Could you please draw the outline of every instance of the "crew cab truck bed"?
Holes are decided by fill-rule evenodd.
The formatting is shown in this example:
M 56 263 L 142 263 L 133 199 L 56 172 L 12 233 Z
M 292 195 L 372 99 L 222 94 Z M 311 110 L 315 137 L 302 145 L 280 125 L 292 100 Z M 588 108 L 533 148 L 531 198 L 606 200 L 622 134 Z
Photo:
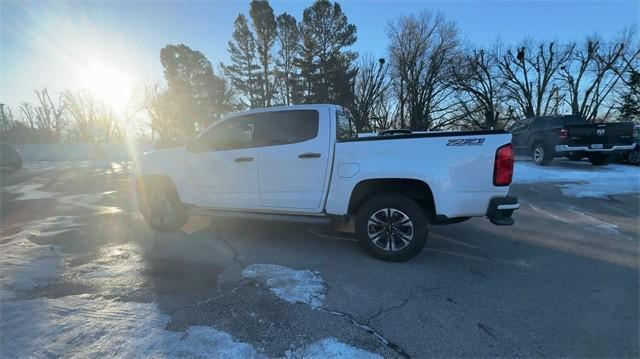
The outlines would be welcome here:
M 455 223 L 473 217 L 486 217 L 499 226 L 513 224 L 512 214 L 519 206 L 516 198 L 508 195 L 513 169 L 513 151 L 510 134 L 502 131 L 439 132 L 358 137 L 349 110 L 336 105 L 298 105 L 255 110 L 230 115 L 207 129 L 185 147 L 146 153 L 139 162 L 136 174 L 136 186 L 140 208 L 145 218 L 152 227 L 159 230 L 177 230 L 184 224 L 189 213 L 278 219 L 353 221 L 360 242 L 372 255 L 385 260 L 399 261 L 408 259 L 420 252 L 426 241 L 430 224 Z

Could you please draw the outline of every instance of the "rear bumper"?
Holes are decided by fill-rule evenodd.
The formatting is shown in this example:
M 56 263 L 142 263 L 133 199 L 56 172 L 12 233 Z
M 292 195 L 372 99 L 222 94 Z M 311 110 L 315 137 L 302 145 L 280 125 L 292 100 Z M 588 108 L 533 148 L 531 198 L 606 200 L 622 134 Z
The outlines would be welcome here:
M 556 145 L 554 150 L 558 153 L 567 152 L 599 152 L 610 153 L 626 151 L 635 149 L 632 143 L 631 145 L 615 145 L 608 148 L 594 149 L 588 146 L 580 145 L 575 146 L 567 145 Z
M 515 223 L 512 217 L 513 211 L 514 211 L 520 208 L 517 197 L 513 196 L 508 196 L 506 197 L 497 197 L 491 199 L 486 213 L 486 217 L 495 225 L 511 225 Z

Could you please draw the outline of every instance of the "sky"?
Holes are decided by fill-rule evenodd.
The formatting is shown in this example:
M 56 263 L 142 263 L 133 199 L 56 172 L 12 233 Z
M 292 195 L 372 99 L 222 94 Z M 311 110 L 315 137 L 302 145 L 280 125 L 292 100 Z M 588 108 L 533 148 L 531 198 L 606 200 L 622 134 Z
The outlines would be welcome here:
M 205 54 L 216 68 L 220 62 L 228 62 L 227 45 L 233 31 L 233 21 L 239 12 L 248 13 L 248 1 L 174 1 L 28 1 L 0 0 L 0 103 L 9 104 L 15 111 L 19 102 L 35 100 L 34 89 L 48 88 L 52 91 L 87 89 L 115 107 L 122 107 L 143 84 L 163 83 L 162 69 L 159 59 L 160 49 L 166 45 L 182 43 Z M 640 0 L 584 1 L 519 0 L 505 1 L 464 0 L 440 1 L 342 0 L 341 5 L 350 22 L 356 25 L 358 40 L 352 48 L 359 53 L 383 58 L 388 44 L 385 31 L 389 21 L 400 16 L 427 10 L 440 11 L 446 18 L 455 21 L 467 43 L 479 46 L 491 46 L 497 39 L 506 44 L 516 43 L 524 39 L 566 41 L 583 39 L 587 34 L 598 34 L 607 39 L 612 39 L 625 27 L 639 27 Z M 308 1 L 270 1 L 276 15 L 287 12 L 300 20 L 304 9 L 313 2 Z

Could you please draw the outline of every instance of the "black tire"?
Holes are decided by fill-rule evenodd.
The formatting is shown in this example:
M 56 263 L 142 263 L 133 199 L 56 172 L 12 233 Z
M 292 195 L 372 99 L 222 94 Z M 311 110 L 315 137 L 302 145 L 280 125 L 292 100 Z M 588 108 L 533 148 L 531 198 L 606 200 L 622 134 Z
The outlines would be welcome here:
M 554 156 L 553 155 L 553 151 L 546 146 L 545 146 L 543 142 L 537 142 L 532 145 L 531 151 L 531 157 L 535 163 L 541 166 L 545 166 L 549 164 L 553 160 Z
M 627 159 L 630 164 L 636 165 L 640 165 L 640 149 L 636 148 L 635 150 L 629 151 L 627 155 Z
M 146 221 L 151 228 L 161 232 L 168 232 L 177 231 L 185 225 L 188 219 L 188 215 L 180 199 L 174 186 L 170 183 L 166 181 L 150 181 L 145 183 L 141 192 L 140 205 L 140 209 Z
M 566 156 L 567 159 L 571 161 L 580 161 L 582 160 L 584 156 L 577 154 L 570 154 Z
M 607 155 L 595 154 L 597 155 L 593 155 L 589 156 L 589 162 L 594 166 L 602 166 L 607 165 L 610 161 L 611 157 Z
M 363 204 L 358 211 L 356 222 L 356 230 L 360 244 L 373 256 L 384 261 L 401 262 L 412 258 L 421 252 L 426 243 L 429 231 L 429 214 L 413 200 L 402 195 L 396 194 L 385 194 L 373 197 Z M 377 233 L 379 235 L 371 237 Z

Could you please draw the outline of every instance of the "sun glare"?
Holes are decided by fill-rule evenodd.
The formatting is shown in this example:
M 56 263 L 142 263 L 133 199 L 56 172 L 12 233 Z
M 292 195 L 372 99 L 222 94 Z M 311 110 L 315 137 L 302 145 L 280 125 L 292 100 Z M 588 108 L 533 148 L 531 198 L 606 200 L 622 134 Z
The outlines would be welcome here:
M 81 88 L 90 92 L 98 100 L 111 107 L 116 111 L 121 111 L 125 109 L 130 98 L 132 90 L 132 82 L 129 76 L 116 68 L 102 63 L 96 62 L 80 68 L 78 75 Z

